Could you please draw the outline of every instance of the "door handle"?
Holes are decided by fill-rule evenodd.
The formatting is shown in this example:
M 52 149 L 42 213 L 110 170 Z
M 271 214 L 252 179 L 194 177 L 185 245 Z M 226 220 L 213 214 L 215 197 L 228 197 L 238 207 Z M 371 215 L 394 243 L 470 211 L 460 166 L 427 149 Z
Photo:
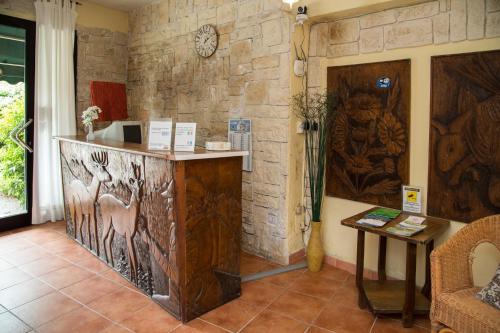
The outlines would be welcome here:
M 33 149 L 25 142 L 18 136 L 23 133 L 26 129 L 33 121 L 33 119 L 29 119 L 28 121 L 23 124 L 24 123 L 21 123 L 12 130 L 9 134 L 10 139 L 17 144 L 17 145 L 31 153 L 33 153 Z

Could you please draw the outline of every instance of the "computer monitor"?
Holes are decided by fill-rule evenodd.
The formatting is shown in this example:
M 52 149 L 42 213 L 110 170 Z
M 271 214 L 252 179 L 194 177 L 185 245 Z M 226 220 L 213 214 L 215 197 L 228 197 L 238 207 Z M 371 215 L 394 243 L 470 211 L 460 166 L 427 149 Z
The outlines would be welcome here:
M 142 144 L 142 122 L 138 121 L 114 121 L 111 125 L 101 130 L 95 132 L 95 137 L 98 139 L 104 139 L 135 143 Z

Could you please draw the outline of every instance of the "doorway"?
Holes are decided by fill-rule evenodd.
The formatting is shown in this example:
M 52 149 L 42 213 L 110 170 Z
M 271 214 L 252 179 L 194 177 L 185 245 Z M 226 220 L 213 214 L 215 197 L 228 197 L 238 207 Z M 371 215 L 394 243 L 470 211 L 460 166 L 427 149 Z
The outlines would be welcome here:
M 35 50 L 36 26 L 35 22 L 3 15 L 0 15 L 0 231 L 3 231 L 31 224 L 32 194 L 33 154 L 34 75 L 35 71 Z

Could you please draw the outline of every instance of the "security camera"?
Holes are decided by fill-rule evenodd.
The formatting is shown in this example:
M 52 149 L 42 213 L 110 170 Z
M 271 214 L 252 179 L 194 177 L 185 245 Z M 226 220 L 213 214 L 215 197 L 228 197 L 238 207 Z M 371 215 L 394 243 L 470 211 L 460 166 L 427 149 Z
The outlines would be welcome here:
M 305 7 L 298 7 L 297 11 L 296 20 L 297 24 L 303 25 L 306 20 L 308 19 L 307 10 L 307 6 L 303 6 Z
M 301 7 L 300 5 L 297 10 L 297 14 L 302 14 L 307 15 L 307 6 Z

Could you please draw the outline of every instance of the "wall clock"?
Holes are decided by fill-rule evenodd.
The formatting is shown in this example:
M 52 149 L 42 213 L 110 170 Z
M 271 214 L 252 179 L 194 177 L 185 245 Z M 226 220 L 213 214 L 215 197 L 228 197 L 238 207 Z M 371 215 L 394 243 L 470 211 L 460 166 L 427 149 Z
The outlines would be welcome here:
M 195 48 L 198 54 L 203 57 L 207 58 L 211 56 L 216 51 L 218 44 L 218 37 L 217 33 L 215 29 L 212 25 L 207 24 L 200 27 L 196 33 L 195 42 Z

